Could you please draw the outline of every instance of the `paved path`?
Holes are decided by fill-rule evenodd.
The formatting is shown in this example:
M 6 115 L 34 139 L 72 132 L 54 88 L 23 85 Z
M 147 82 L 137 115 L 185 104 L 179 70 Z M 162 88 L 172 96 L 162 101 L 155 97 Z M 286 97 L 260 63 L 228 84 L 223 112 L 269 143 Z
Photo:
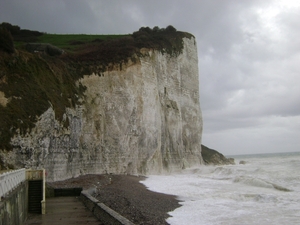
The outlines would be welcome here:
M 101 222 L 97 220 L 95 216 L 90 211 L 86 209 L 82 202 L 76 197 L 57 197 L 53 198 L 46 199 L 46 215 L 30 214 L 28 219 L 25 224 L 26 225 L 74 225 L 78 224 L 83 225 L 100 225 Z

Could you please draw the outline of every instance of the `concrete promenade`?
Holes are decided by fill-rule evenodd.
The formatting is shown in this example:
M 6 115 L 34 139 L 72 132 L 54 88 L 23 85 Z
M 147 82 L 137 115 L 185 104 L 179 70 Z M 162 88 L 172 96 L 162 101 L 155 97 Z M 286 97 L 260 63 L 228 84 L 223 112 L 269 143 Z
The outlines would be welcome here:
M 26 220 L 25 225 L 71 225 L 75 224 L 86 225 L 84 224 L 91 225 L 98 225 L 103 224 L 97 220 L 95 216 L 88 210 L 86 208 L 83 204 L 79 199 L 79 197 L 56 197 L 52 198 L 46 199 L 46 214 L 43 215 L 39 214 L 29 214 L 27 221 Z

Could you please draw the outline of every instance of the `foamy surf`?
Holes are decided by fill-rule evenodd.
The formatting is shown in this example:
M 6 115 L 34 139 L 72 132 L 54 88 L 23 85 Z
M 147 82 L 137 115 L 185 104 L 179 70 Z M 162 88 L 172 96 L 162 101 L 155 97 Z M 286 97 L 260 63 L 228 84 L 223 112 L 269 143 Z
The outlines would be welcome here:
M 299 224 L 300 218 L 300 181 L 299 177 L 300 165 L 300 154 L 296 153 L 292 155 L 249 156 L 237 158 L 236 161 L 243 160 L 248 163 L 226 166 L 205 166 L 186 170 L 179 174 L 174 174 L 167 176 L 149 176 L 143 183 L 151 190 L 164 193 L 176 195 L 181 202 L 182 206 L 169 213 L 171 217 L 167 219 L 167 222 L 173 225 L 190 224 L 203 224 L 207 225 L 212 224 L 250 224 Z

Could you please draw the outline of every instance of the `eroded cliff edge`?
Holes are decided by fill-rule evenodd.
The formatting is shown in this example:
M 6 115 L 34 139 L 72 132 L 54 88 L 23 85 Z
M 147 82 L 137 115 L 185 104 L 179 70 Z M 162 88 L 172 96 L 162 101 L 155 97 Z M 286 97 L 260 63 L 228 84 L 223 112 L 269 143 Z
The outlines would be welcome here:
M 65 107 L 62 120 L 57 119 L 54 108 L 50 105 L 47 110 L 40 115 L 32 128 L 26 132 L 16 132 L 11 141 L 12 151 L 1 150 L 1 160 L 18 167 L 37 168 L 42 167 L 47 170 L 47 177 L 49 181 L 61 180 L 83 174 L 95 173 L 140 174 L 152 174 L 170 172 L 188 167 L 195 166 L 203 163 L 201 151 L 202 119 L 199 102 L 199 87 L 197 49 L 194 37 L 182 37 L 183 48 L 180 54 L 171 54 L 155 49 L 144 48 L 140 49 L 140 54 L 135 54 L 123 65 L 112 64 L 109 70 L 102 72 L 95 71 L 89 74 L 85 74 L 76 80 L 76 85 L 84 90 L 76 103 L 71 106 Z

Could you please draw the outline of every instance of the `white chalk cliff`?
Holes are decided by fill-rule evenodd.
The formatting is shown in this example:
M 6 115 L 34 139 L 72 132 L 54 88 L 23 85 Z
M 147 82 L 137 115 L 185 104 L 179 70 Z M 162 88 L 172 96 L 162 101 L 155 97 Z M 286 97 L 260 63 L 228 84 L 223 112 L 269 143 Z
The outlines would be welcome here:
M 155 174 L 169 172 L 197 165 L 202 164 L 201 149 L 202 121 L 199 100 L 199 84 L 197 51 L 195 39 L 191 38 L 183 38 L 184 45 L 182 53 L 177 56 L 172 56 L 157 50 L 141 49 L 142 55 L 122 66 L 100 74 L 87 74 L 76 83 L 87 87 L 81 100 L 81 104 L 67 109 L 64 118 L 64 123 L 68 124 L 67 128 L 55 119 L 54 109 L 50 108 L 41 115 L 35 127 L 25 135 L 17 134 L 12 140 L 14 151 L 8 154 L 16 160 L 15 164 L 24 165 L 29 168 L 46 168 L 48 181 L 62 180 L 82 174 L 99 173 L 136 174 Z

